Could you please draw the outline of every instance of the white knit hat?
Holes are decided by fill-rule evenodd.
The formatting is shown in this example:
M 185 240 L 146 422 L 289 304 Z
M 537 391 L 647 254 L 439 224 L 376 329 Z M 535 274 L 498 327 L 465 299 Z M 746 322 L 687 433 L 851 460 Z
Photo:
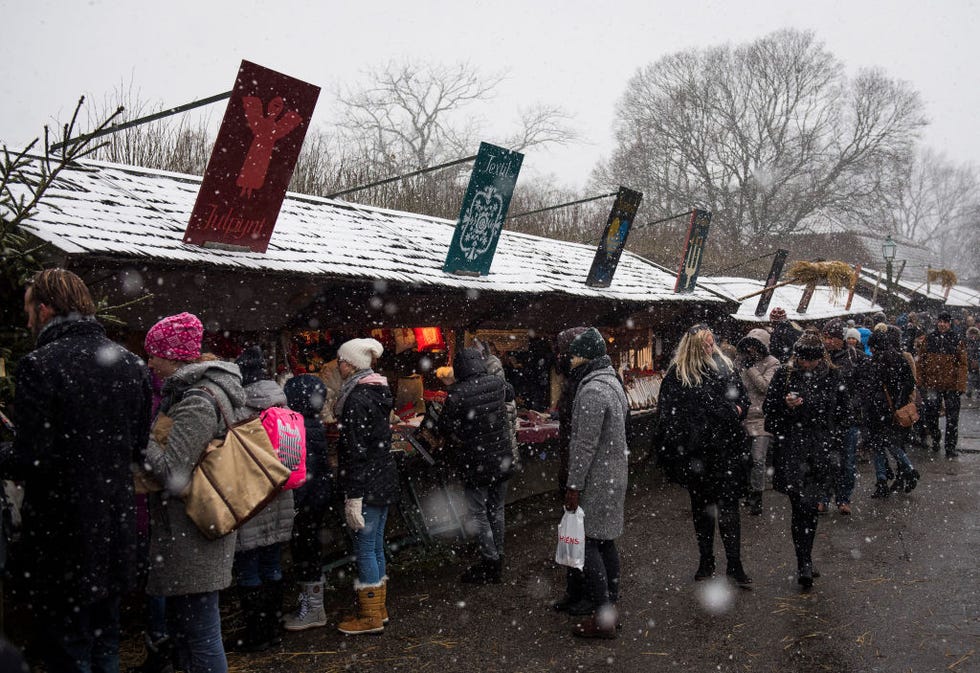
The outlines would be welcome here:
M 350 340 L 341 345 L 338 351 L 338 359 L 348 362 L 358 370 L 369 369 L 372 365 L 372 360 L 381 356 L 383 352 L 383 347 L 381 343 L 372 338 L 359 338 Z
M 861 340 L 861 335 L 859 331 L 855 328 L 848 328 L 845 333 L 845 339 L 854 338 L 860 342 Z

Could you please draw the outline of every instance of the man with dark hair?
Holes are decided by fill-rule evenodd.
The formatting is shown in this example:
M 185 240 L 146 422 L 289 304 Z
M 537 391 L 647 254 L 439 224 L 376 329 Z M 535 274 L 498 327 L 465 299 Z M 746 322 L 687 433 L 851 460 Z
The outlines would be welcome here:
M 945 407 L 946 422 L 945 439 L 946 457 L 951 459 L 957 457 L 958 424 L 960 405 L 960 395 L 966 390 L 967 364 L 966 348 L 962 337 L 951 329 L 952 319 L 948 311 L 938 314 L 935 330 L 919 343 L 917 367 L 918 383 L 923 392 L 924 404 L 924 425 L 931 437 L 934 451 L 939 452 L 941 435 L 939 425 L 940 408 Z
M 132 586 L 136 537 L 132 466 L 141 463 L 149 432 L 151 397 L 149 372 L 137 357 L 109 339 L 94 317 L 95 305 L 84 282 L 75 274 L 60 268 L 39 272 L 26 288 L 24 304 L 28 325 L 36 337 L 36 348 L 17 363 L 14 417 L 17 433 L 11 452 L 0 457 L 0 477 L 24 482 L 23 538 L 12 560 L 16 596 L 29 606 L 34 619 L 33 631 L 47 671 L 118 671 L 119 596 Z

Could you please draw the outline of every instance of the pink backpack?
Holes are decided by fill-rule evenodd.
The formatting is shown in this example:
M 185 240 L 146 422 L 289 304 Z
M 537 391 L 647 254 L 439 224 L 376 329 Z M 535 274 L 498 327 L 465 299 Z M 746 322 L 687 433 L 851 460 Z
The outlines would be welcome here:
M 303 416 L 297 412 L 283 407 L 270 407 L 259 414 L 262 424 L 268 435 L 280 461 L 284 465 L 291 470 L 291 474 L 282 490 L 294 489 L 302 485 L 306 479 L 306 461 L 307 455 L 305 426 Z

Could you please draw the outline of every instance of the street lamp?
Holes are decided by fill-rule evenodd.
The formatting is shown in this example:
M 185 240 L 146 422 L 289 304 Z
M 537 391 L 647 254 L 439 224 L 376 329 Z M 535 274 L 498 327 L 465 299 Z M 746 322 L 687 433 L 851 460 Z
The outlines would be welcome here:
M 892 265 L 897 253 L 897 245 L 890 235 L 888 235 L 882 245 L 882 256 L 886 263 L 887 294 L 888 296 L 886 309 L 890 312 L 894 304 L 892 295 L 893 291 L 892 271 L 893 273 Z

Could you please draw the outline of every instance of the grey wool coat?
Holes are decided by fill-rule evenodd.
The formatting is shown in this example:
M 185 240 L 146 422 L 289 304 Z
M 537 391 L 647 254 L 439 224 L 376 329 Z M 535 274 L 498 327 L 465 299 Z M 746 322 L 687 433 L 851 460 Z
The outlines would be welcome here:
M 290 540 L 295 515 L 293 490 L 287 490 L 282 492 L 255 516 L 238 529 L 236 552 L 246 551 L 276 543 L 284 543 Z M 246 399 L 245 404 L 249 415 L 256 415 L 268 408 L 277 406 L 286 407 L 287 401 L 284 393 L 277 383 L 271 380 L 260 380 L 245 386 Z
M 602 540 L 613 540 L 622 535 L 624 527 L 624 507 L 628 476 L 628 448 L 626 438 L 626 419 L 629 412 L 629 405 L 622 386 L 606 356 L 580 366 L 590 368 L 577 388 L 573 405 L 569 455 L 568 489 L 580 491 L 579 503 L 585 514 L 585 532 L 587 537 Z
M 217 591 L 231 585 L 233 560 L 237 534 L 233 533 L 216 540 L 208 540 L 185 513 L 184 502 L 178 497 L 188 483 L 195 465 L 210 441 L 225 436 L 226 427 L 209 397 L 198 394 L 186 395 L 190 389 L 205 387 L 210 391 L 229 418 L 236 422 L 248 416 L 239 368 L 234 363 L 212 361 L 187 364 L 179 369 L 165 381 L 160 411 L 171 417 L 174 422 L 165 447 L 151 436 L 146 453 L 146 469 L 150 477 L 164 488 L 148 495 L 151 521 L 150 564 L 146 590 L 149 595 L 170 596 Z

